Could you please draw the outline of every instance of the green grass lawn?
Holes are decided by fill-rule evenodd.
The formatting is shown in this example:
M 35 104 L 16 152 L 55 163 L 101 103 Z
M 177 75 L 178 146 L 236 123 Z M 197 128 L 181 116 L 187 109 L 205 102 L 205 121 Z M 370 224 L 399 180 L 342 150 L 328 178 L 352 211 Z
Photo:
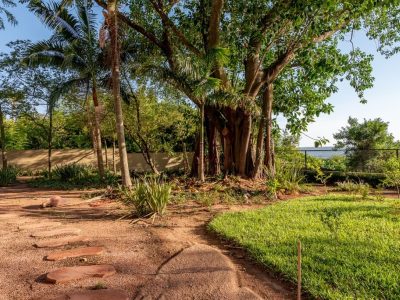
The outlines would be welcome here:
M 259 210 L 234 213 L 226 213 L 216 217 L 209 225 L 210 229 L 246 248 L 255 260 L 282 274 L 291 281 L 296 281 L 297 261 L 297 239 L 301 240 L 303 248 L 303 288 L 315 297 L 326 299 L 400 299 L 400 200 L 390 199 L 382 201 L 357 199 L 347 196 L 330 195 L 322 197 L 310 197 L 278 203 Z

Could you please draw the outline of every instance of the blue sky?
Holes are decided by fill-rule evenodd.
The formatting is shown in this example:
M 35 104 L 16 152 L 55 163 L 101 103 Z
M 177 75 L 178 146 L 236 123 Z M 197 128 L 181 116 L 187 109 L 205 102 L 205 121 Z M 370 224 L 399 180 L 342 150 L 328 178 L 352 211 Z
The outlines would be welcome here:
M 330 145 L 334 143 L 332 135 L 345 125 L 349 116 L 356 117 L 360 119 L 380 118 L 389 123 L 389 130 L 398 139 L 400 139 L 400 114 L 399 110 L 400 106 L 400 55 L 387 59 L 375 53 L 376 45 L 374 41 L 370 41 L 363 37 L 362 33 L 358 32 L 354 39 L 355 45 L 368 52 L 376 55 L 373 64 L 373 75 L 375 78 L 374 87 L 366 92 L 367 104 L 360 104 L 357 96 L 347 82 L 344 82 L 339 85 L 339 91 L 327 100 L 334 105 L 334 112 L 329 115 L 324 115 L 316 119 L 316 122 L 310 125 L 306 134 L 314 138 L 321 137 L 329 138 Z M 25 39 L 38 40 L 48 37 L 50 33 L 33 14 L 29 13 L 24 6 L 20 5 L 16 8 L 11 10 L 16 17 L 19 23 L 15 28 L 6 23 L 6 30 L 0 32 L 0 52 L 8 51 L 6 44 L 10 41 L 18 39 Z M 302 135 L 300 146 L 313 146 L 314 141 Z M 345 49 L 351 46 L 349 43 L 341 45 Z

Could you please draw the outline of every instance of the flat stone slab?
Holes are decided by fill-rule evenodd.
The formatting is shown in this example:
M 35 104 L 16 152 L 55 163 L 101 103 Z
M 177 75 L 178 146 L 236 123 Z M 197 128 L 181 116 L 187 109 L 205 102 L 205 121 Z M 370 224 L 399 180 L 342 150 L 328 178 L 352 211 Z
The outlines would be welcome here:
M 238 277 L 236 269 L 230 260 L 218 250 L 207 245 L 197 244 L 183 250 L 179 253 L 173 256 L 161 266 L 154 280 L 148 282 L 139 292 L 136 299 L 204 299 L 262 300 L 261 297 L 251 290 L 245 287 L 241 287 Z
M 65 259 L 70 258 L 86 256 L 90 256 L 99 255 L 103 253 L 105 248 L 101 247 L 80 247 L 82 248 L 77 248 L 61 251 L 54 252 L 49 254 L 45 257 L 45 260 L 52 261 L 56 261 Z
M 60 228 L 62 229 L 58 229 L 47 231 L 40 231 L 31 234 L 31 237 L 38 237 L 42 238 L 47 237 L 51 237 L 65 235 L 78 235 L 81 231 L 81 229 L 77 228 Z
M 55 270 L 46 274 L 45 281 L 49 283 L 53 283 L 54 284 L 67 282 L 69 281 L 93 277 L 100 278 L 108 277 L 114 275 L 116 272 L 115 268 L 111 265 L 91 265 L 87 266 L 66 267 Z
M 66 295 L 55 298 L 54 300 L 129 300 L 128 296 L 124 291 L 116 289 L 103 289 L 99 290 L 93 290 L 87 291 L 73 292 L 66 294 Z
M 74 243 L 86 242 L 90 240 L 90 238 L 83 236 L 70 236 L 70 237 L 51 239 L 53 240 L 38 241 L 34 244 L 33 245 L 34 247 L 39 248 L 53 248 L 60 247 L 62 246 L 76 244 Z
M 38 222 L 40 223 L 35 223 L 23 225 L 18 226 L 18 229 L 21 230 L 26 230 L 39 228 L 48 227 L 57 227 L 61 225 L 63 223 L 59 222 Z

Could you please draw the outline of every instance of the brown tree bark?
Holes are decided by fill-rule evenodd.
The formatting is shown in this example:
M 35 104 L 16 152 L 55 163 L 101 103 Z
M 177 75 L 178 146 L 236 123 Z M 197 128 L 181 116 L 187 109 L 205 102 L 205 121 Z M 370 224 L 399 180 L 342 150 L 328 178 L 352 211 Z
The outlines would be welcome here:
M 217 127 L 215 123 L 215 119 L 210 116 L 208 116 L 205 120 L 207 136 L 208 154 L 208 174 L 211 176 L 215 176 L 219 175 L 221 171 L 220 164 L 218 145 L 218 141 L 217 137 L 218 135 L 218 131 Z
M 102 147 L 102 142 L 100 126 L 100 113 L 101 113 L 98 99 L 96 81 L 94 78 L 92 81 L 92 95 L 95 113 L 94 114 L 94 139 L 97 161 L 98 171 L 101 178 L 103 178 L 105 173 L 104 166 Z
M 268 176 L 274 177 L 275 175 L 274 153 L 274 149 L 272 131 L 272 117 L 273 95 L 273 87 L 271 83 L 268 89 L 267 95 L 268 96 L 264 97 L 265 103 L 265 113 L 264 118 L 265 116 L 266 127 L 265 152 L 264 163 Z
M 53 178 L 52 177 L 52 150 L 53 132 L 53 115 L 54 109 L 51 103 L 49 106 L 49 121 L 48 140 L 48 169 L 49 179 Z
M 4 118 L 4 114 L 0 105 L 0 142 L 2 158 L 2 168 L 3 170 L 7 168 L 8 164 L 7 163 L 6 142 L 5 131 Z
M 120 55 L 118 37 L 118 29 L 117 6 L 117 0 L 108 0 L 107 8 L 109 16 L 109 23 L 111 31 L 110 34 L 111 38 L 112 58 L 112 82 L 115 112 L 116 116 L 116 129 L 118 140 L 122 181 L 122 186 L 129 189 L 132 185 L 129 170 L 127 153 L 123 120 L 122 105 L 120 95 Z
M 204 122 L 205 114 L 204 109 L 205 111 L 205 105 L 203 101 L 200 105 L 200 132 L 199 145 L 200 149 L 199 150 L 199 155 L 198 160 L 199 158 L 199 163 L 198 167 L 199 169 L 198 174 L 198 178 L 200 182 L 204 182 L 205 181 L 205 177 L 204 158 Z
M 257 138 L 256 151 L 255 166 L 252 175 L 253 179 L 261 177 L 263 172 L 263 156 L 264 138 L 264 134 L 266 127 L 268 114 L 271 114 L 271 111 L 268 111 L 273 104 L 267 104 L 273 101 L 273 83 L 268 83 L 263 94 L 262 105 L 262 110 L 259 125 Z

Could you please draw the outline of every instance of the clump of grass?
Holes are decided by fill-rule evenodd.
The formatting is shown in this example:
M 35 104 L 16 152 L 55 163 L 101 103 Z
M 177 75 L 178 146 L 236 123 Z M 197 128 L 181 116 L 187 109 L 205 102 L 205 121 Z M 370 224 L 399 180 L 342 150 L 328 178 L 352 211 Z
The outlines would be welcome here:
M 357 183 L 350 181 L 344 181 L 342 182 L 338 182 L 337 185 L 337 190 L 351 193 L 353 196 L 358 195 L 356 194 L 360 195 L 363 200 L 367 199 L 370 192 L 370 186 L 366 183 L 359 182 Z
M 2 169 L 0 169 L 0 186 L 5 186 L 16 182 L 18 174 L 20 173 L 20 169 L 18 167 L 10 165 L 6 168 Z
M 90 289 L 95 290 L 107 289 L 107 287 L 104 283 L 100 282 L 97 283 Z
M 338 195 L 327 195 L 327 196 L 303 198 L 274 204 L 259 210 L 223 214 L 215 218 L 209 225 L 210 229 L 244 247 L 256 261 L 283 275 L 292 281 L 296 281 L 297 271 L 296 241 L 300 239 L 303 245 L 303 286 L 315 299 L 400 299 L 400 280 L 398 267 L 400 263 L 400 241 L 399 237 L 400 223 L 400 215 L 396 209 L 400 207 L 400 200 L 388 199 L 377 201 L 371 198 L 361 202 L 355 201 L 352 196 Z M 332 239 L 332 234 L 340 237 Z
M 114 174 L 108 171 L 106 171 L 103 178 L 100 177 L 96 169 L 89 165 L 73 163 L 69 164 L 56 166 L 50 175 L 46 170 L 42 174 L 43 178 L 38 178 L 31 181 L 30 185 L 34 187 L 47 187 L 63 189 L 88 188 L 88 187 L 97 188 L 111 186 L 117 186 L 118 182 L 118 177 Z
M 171 188 L 169 184 L 165 183 L 159 179 L 155 178 L 143 178 L 141 179 L 136 179 L 132 188 L 133 189 L 121 189 L 122 197 L 123 202 L 127 205 L 133 207 L 139 217 L 157 214 L 158 215 L 163 215 L 170 200 Z

